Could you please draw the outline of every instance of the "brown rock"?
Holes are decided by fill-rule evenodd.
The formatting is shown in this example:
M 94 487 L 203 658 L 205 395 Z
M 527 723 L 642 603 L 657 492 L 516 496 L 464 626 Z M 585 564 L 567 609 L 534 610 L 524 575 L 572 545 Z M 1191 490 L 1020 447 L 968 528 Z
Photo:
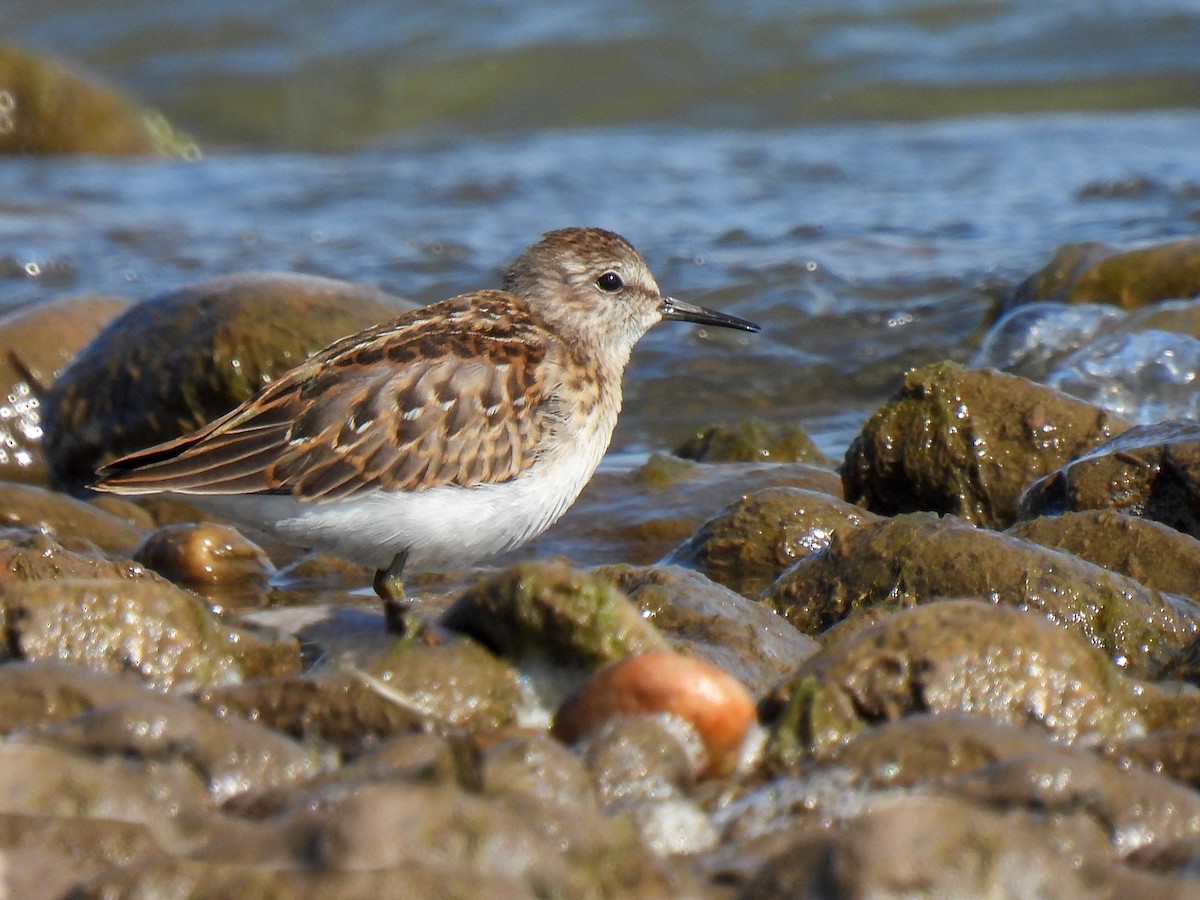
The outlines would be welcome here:
M 774 766 L 789 766 L 810 755 L 823 756 L 871 727 L 917 713 L 966 713 L 1006 724 L 1036 726 L 1058 741 L 1092 740 L 1143 733 L 1144 727 L 1133 687 L 1101 652 L 1040 616 L 980 602 L 944 601 L 896 613 L 831 643 L 805 663 L 761 705 L 762 717 L 772 727 L 767 756 Z
M 223 591 L 264 587 L 275 569 L 264 551 L 233 527 L 214 523 L 167 525 L 154 531 L 139 545 L 133 555 L 133 559 L 176 583 L 206 592 Z
M 727 462 L 803 462 L 826 467 L 830 462 L 803 429 L 795 425 L 778 425 L 751 418 L 735 424 L 723 424 L 710 426 L 701 430 L 675 449 L 674 453 L 681 458 L 710 463 Z
M 956 514 L 977 525 L 1003 529 L 1015 521 L 1019 495 L 1030 482 L 1127 429 L 1129 424 L 1107 412 L 1020 377 L 990 370 L 970 371 L 953 364 L 943 363 L 909 371 L 901 392 L 876 412 L 848 449 L 842 471 L 846 499 L 885 515 L 924 510 Z
M 984 598 L 1005 606 L 1036 611 L 1102 649 L 1133 675 L 1159 678 L 1193 642 L 1200 622 L 1200 610 L 1184 598 L 1159 592 L 1079 558 L 984 529 L 973 528 L 960 520 L 923 513 L 897 517 L 834 534 L 828 551 L 802 559 L 770 588 L 763 599 L 806 633 L 816 634 L 845 619 L 877 616 L 879 612 L 950 598 Z
M 827 494 L 795 487 L 772 487 L 748 493 L 705 522 L 685 543 L 670 554 L 664 561 L 697 569 L 709 578 L 747 597 L 756 598 L 766 587 L 799 558 L 827 548 L 831 533 L 840 528 L 853 528 L 876 517 L 863 509 Z
M 0 318 L 0 473 L 0 479 L 45 485 L 47 478 L 41 447 L 43 429 L 42 398 L 55 379 L 80 349 L 90 341 L 106 323 L 130 304 L 127 299 L 105 296 L 79 296 L 18 310 Z
M 38 532 L 62 544 L 82 545 L 121 555 L 129 555 L 145 536 L 141 529 L 96 506 L 34 485 L 0 482 L 0 526 Z

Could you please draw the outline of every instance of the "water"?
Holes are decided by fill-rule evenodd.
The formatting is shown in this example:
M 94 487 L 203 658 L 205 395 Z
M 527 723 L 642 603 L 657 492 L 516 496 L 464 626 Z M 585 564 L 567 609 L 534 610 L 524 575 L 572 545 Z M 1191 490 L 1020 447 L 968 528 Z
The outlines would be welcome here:
M 995 299 L 1067 242 L 1097 240 L 1124 247 L 1194 234 L 1200 214 L 1200 6 L 1193 2 L 944 3 L 868 0 L 846 3 L 564 3 L 467 0 L 406 8 L 371 0 L 331 5 L 302 0 L 241 4 L 0 0 L 2 39 L 59 52 L 158 106 L 206 147 L 199 163 L 0 159 L 0 308 L 85 291 L 147 296 L 205 277 L 241 270 L 294 270 L 368 282 L 423 301 L 496 282 L 500 267 L 545 230 L 569 224 L 601 225 L 624 233 L 644 252 L 666 291 L 761 322 L 762 335 L 705 334 L 685 325 L 662 325 L 639 346 L 627 380 L 627 410 L 614 442 L 618 460 L 669 446 L 704 422 L 750 415 L 805 424 L 836 458 L 867 413 L 919 362 L 973 356 Z M 1154 399 L 1154 414 L 1181 413 L 1182 404 Z

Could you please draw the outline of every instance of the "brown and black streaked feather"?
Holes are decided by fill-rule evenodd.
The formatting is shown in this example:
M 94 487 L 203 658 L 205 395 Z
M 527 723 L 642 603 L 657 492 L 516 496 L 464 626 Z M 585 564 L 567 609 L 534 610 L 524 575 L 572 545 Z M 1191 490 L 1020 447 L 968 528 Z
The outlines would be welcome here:
M 97 489 L 125 494 L 172 492 L 191 494 L 286 493 L 305 500 L 330 500 L 375 490 L 410 491 L 445 485 L 469 486 L 510 480 L 534 462 L 539 443 L 558 420 L 557 392 L 567 351 L 516 296 L 496 291 L 482 291 L 439 302 L 335 343 L 269 385 L 243 405 L 195 433 L 112 461 L 101 470 Z

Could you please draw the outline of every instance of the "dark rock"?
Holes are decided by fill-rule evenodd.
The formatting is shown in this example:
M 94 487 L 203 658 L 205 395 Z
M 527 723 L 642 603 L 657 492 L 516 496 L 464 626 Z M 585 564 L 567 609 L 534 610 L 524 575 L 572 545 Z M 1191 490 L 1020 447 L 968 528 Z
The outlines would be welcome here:
M 908 372 L 902 391 L 874 414 L 848 449 L 842 472 L 846 498 L 884 516 L 922 510 L 956 514 L 977 525 L 1003 529 L 1015 521 L 1019 495 L 1030 482 L 1130 427 L 1126 422 L 1102 410 L 1025 379 L 991 370 L 972 371 L 944 362 Z
M 795 425 L 777 425 L 750 418 L 735 424 L 722 424 L 710 426 L 701 430 L 675 449 L 674 453 L 681 458 L 710 463 L 739 462 L 803 462 L 821 466 L 829 466 L 830 462 L 803 429 Z

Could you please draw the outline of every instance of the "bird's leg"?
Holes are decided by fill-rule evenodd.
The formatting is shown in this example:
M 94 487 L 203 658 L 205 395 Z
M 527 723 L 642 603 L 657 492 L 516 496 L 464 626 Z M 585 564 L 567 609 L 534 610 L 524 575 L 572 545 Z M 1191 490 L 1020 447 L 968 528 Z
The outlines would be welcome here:
M 407 632 L 406 615 L 408 604 L 403 585 L 402 577 L 407 558 L 407 551 L 397 552 L 388 567 L 376 571 L 373 581 L 373 588 L 378 596 L 383 600 L 386 621 L 390 631 Z

